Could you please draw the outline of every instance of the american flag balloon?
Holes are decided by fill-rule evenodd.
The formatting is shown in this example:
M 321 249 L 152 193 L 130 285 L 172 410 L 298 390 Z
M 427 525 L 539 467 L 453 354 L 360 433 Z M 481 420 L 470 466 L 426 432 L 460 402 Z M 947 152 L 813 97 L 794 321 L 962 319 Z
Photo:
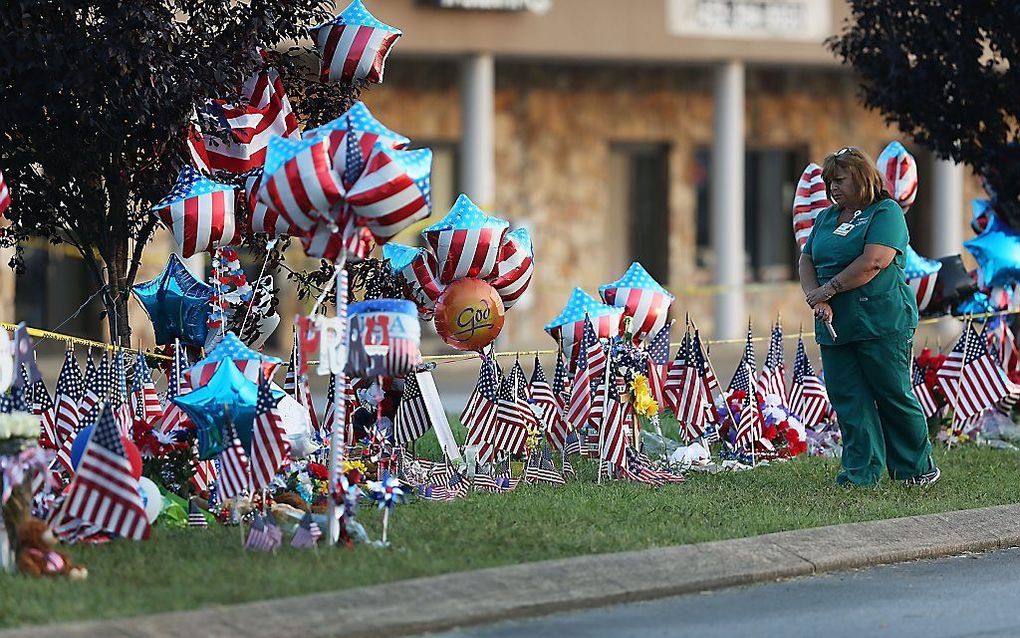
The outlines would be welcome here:
M 397 28 L 384 24 L 369 13 L 361 0 L 354 0 L 342 13 L 332 20 L 311 29 L 311 34 L 321 57 L 320 78 L 323 82 L 346 82 L 363 81 L 369 83 L 381 83 L 383 79 L 384 65 L 391 48 L 403 33 Z
M 332 262 L 337 261 L 341 254 L 346 251 L 347 256 L 353 260 L 361 260 L 367 258 L 374 248 L 376 244 L 374 237 L 369 229 L 363 226 L 359 226 L 352 215 L 343 215 L 339 225 L 318 224 L 310 235 L 301 237 L 302 244 L 307 255 L 313 257 L 319 257 Z
M 392 272 L 403 276 L 405 283 L 405 293 L 418 307 L 419 314 L 426 318 L 431 315 L 436 303 L 446 286 L 440 282 L 436 273 L 436 258 L 432 252 L 424 248 L 415 248 L 391 242 L 383 246 L 383 257 L 388 260 Z
M 258 193 L 258 199 L 289 222 L 301 234 L 308 234 L 316 223 L 329 221 L 329 212 L 343 199 L 344 193 L 340 178 L 333 170 L 329 154 L 329 140 L 325 138 L 314 138 L 310 140 L 291 140 L 275 136 L 269 142 L 263 178 Z
M 905 211 L 913 204 L 916 198 L 918 186 L 918 178 L 917 167 L 915 159 L 903 146 L 899 141 L 892 141 L 880 154 L 876 162 L 880 174 L 885 188 Z
M 624 309 L 603 304 L 580 288 L 575 288 L 562 312 L 545 326 L 545 331 L 555 340 L 561 343 L 563 351 L 569 358 L 569 364 L 572 371 L 576 363 L 584 330 L 585 317 L 589 317 L 598 338 L 612 338 L 620 334 L 621 320 Z
M 494 272 L 504 236 L 509 226 L 509 222 L 486 214 L 465 195 L 461 194 L 445 217 L 422 231 L 422 235 L 431 247 L 437 259 L 439 280 L 444 284 L 466 277 L 487 278 Z
M 362 223 L 370 229 L 379 242 L 383 243 L 412 224 L 428 217 L 431 211 L 431 187 L 430 182 L 432 151 L 428 149 L 407 150 L 397 150 L 377 142 L 365 165 L 363 172 L 347 193 L 346 200 Z
M 189 150 L 196 166 L 206 172 L 217 170 L 241 173 L 263 165 L 269 140 L 274 136 L 300 139 L 297 117 L 293 112 L 277 69 L 268 68 L 251 75 L 243 86 L 237 104 L 230 104 L 223 100 L 209 100 L 195 110 L 195 116 L 188 135 Z
M 534 271 L 534 252 L 530 234 L 527 229 L 522 227 L 506 233 L 500 247 L 495 270 L 489 282 L 501 297 L 505 309 L 509 310 L 526 291 L 532 279 Z
M 2 172 L 0 172 L 0 216 L 2 216 L 10 206 L 11 200 L 10 190 L 3 176 Z
M 814 163 L 809 163 L 803 172 L 796 188 L 792 211 L 793 217 L 793 229 L 798 248 L 802 249 L 813 227 L 816 218 L 819 212 L 832 205 L 827 197 L 825 185 L 822 179 L 822 170 L 820 166 Z
M 361 168 L 347 186 L 351 185 L 363 170 L 376 143 L 395 149 L 403 149 L 410 143 L 409 139 L 387 128 L 376 119 L 362 102 L 356 102 L 351 108 L 338 118 L 304 133 L 304 139 L 309 139 L 315 136 L 324 136 L 330 139 L 330 151 L 335 172 L 344 176 L 348 171 L 347 159 L 349 155 L 354 163 L 360 162 Z M 356 156 L 351 153 L 355 148 L 358 152 Z M 355 146 L 351 146 L 352 138 L 355 142 Z
M 918 310 L 924 313 L 933 298 L 938 277 L 938 272 L 942 266 L 942 262 L 921 256 L 908 244 L 906 251 L 905 275 L 908 284 L 914 293 Z
M 272 239 L 280 236 L 297 234 L 286 219 L 266 204 L 258 199 L 258 192 L 261 186 L 263 169 L 259 168 L 248 173 L 245 179 L 245 201 L 247 208 L 247 227 L 253 233 L 264 233 Z
M 634 343 L 638 343 L 647 335 L 658 332 L 666 323 L 669 309 L 674 299 L 673 295 L 655 281 L 640 263 L 634 261 L 620 280 L 601 286 L 599 290 L 601 297 L 607 305 L 615 306 L 623 309 L 623 315 L 632 319 L 631 330 Z
M 235 222 L 235 190 L 233 186 L 216 182 L 204 177 L 190 166 L 184 166 L 180 171 L 175 187 L 151 209 L 170 230 L 184 257 L 207 251 L 216 246 L 224 246 L 236 243 L 240 240 L 240 230 Z
M 242 343 L 233 332 L 227 332 L 214 349 L 203 359 L 190 368 L 187 373 L 191 387 L 198 388 L 206 385 L 214 374 L 220 362 L 228 359 L 232 361 L 246 378 L 256 383 L 258 382 L 260 367 L 267 378 L 271 379 L 277 366 L 283 363 L 281 359 L 256 352 Z

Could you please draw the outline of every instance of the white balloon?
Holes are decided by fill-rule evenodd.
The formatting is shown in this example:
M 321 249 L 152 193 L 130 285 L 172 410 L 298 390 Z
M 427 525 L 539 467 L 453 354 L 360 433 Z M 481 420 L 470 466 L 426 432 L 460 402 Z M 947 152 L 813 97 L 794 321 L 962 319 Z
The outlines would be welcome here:
M 290 458 L 297 459 L 305 457 L 318 449 L 313 440 L 314 434 L 307 409 L 291 396 L 287 395 L 277 404 L 277 412 L 291 446 Z
M 6 330 L 0 328 L 0 392 L 6 392 L 11 386 L 14 375 L 14 361 L 12 343 L 9 335 Z
M 161 512 L 163 505 L 163 497 L 157 485 L 150 479 L 144 476 L 139 479 L 139 492 L 142 498 L 147 518 L 150 524 L 154 522 Z

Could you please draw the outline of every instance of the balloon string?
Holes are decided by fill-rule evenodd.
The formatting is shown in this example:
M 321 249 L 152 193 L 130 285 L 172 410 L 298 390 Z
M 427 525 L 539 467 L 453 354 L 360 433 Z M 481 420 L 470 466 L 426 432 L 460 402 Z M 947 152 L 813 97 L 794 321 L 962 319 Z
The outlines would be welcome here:
M 245 316 L 238 333 L 243 335 L 248 321 L 250 317 L 255 299 L 256 290 L 262 279 L 266 270 L 271 250 L 277 240 L 273 239 L 268 242 L 265 258 L 261 267 L 259 275 L 253 284 L 251 298 L 249 301 Z

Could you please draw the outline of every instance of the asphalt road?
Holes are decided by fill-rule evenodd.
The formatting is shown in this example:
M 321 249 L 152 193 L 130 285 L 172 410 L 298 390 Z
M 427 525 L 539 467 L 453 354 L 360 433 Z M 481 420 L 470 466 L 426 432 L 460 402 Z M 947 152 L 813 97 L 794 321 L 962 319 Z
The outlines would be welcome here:
M 1020 548 L 991 553 L 876 567 L 868 569 L 602 608 L 472 628 L 430 636 L 446 638 L 533 638 L 541 636 L 599 638 L 694 636 L 701 638 L 738 638 L 746 636 L 823 636 L 830 638 L 884 636 L 930 638 L 976 636 L 1020 636 Z

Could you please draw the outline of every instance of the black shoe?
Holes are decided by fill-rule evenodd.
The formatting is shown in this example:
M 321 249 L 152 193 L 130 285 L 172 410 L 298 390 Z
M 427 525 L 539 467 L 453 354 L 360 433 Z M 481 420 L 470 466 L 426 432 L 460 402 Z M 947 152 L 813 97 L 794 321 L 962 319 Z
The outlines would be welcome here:
M 926 473 L 918 475 L 906 480 L 905 485 L 910 486 L 927 487 L 932 485 L 938 481 L 941 475 L 941 472 L 937 466 L 933 466 L 932 470 Z

